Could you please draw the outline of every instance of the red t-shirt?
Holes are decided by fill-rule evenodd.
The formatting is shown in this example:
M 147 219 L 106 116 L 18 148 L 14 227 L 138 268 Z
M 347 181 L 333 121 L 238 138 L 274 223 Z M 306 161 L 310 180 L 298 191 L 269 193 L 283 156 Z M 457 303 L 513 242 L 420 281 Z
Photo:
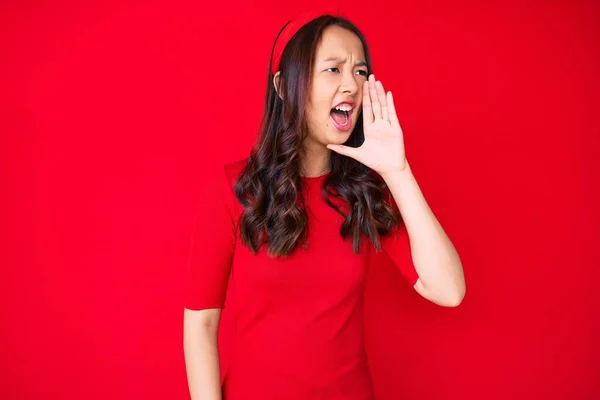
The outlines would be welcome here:
M 256 256 L 242 243 L 238 228 L 239 217 L 244 210 L 232 191 L 235 181 L 248 159 L 225 165 L 223 172 L 207 178 L 197 210 L 186 281 L 184 307 L 194 310 L 224 307 L 227 292 L 227 305 L 235 321 L 235 342 L 232 359 L 223 382 L 224 400 L 266 400 L 373 400 L 372 387 L 364 349 L 363 330 L 363 300 L 369 257 L 374 248 L 365 235 L 361 239 L 361 250 L 359 254 L 352 253 L 352 240 L 342 240 L 339 231 L 343 218 L 323 201 L 321 190 L 326 175 L 314 178 L 303 177 L 303 190 L 308 217 L 307 249 L 299 245 L 288 258 L 271 258 L 264 244 Z M 408 282 L 413 286 L 418 278 L 411 259 L 407 233 L 404 227 L 382 239 L 382 246 Z

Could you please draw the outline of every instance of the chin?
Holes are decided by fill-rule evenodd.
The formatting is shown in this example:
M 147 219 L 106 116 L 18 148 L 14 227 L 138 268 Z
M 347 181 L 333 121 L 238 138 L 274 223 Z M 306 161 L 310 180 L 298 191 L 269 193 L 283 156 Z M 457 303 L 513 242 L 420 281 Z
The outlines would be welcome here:
M 351 135 L 351 131 L 347 132 L 349 133 L 339 132 L 335 133 L 337 134 L 331 134 L 327 135 L 326 140 L 326 144 L 337 144 L 341 145 L 345 143 L 348 140 Z

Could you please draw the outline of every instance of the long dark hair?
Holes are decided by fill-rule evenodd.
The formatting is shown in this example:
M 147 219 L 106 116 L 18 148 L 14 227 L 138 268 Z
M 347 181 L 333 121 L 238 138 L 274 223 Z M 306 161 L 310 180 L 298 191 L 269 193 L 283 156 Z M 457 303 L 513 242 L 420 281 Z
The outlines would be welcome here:
M 240 220 L 241 240 L 255 254 L 262 244 L 268 244 L 268 254 L 272 256 L 288 256 L 299 243 L 305 244 L 308 230 L 306 210 L 303 205 L 300 159 L 302 151 L 302 143 L 307 134 L 305 108 L 315 54 L 323 32 L 328 26 L 336 25 L 355 33 L 362 42 L 369 73 L 372 73 L 371 60 L 365 37 L 356 26 L 345 18 L 326 15 L 315 19 L 303 26 L 291 39 L 284 49 L 280 63 L 279 96 L 273 85 L 273 74 L 269 66 L 266 99 L 258 143 L 252 149 L 247 163 L 235 184 L 235 195 L 245 208 Z M 324 181 L 322 194 L 328 205 L 344 217 L 339 233 L 345 240 L 351 235 L 354 253 L 360 252 L 360 236 L 362 232 L 370 239 L 377 251 L 381 251 L 380 236 L 389 234 L 391 229 L 402 221 L 399 212 L 386 201 L 388 191 L 385 182 L 368 167 L 349 157 L 343 156 L 332 151 L 330 162 L 331 171 Z M 364 140 L 361 109 L 354 130 L 344 145 L 354 147 L 360 146 Z M 347 206 L 345 211 L 332 202 L 329 196 L 340 198 Z

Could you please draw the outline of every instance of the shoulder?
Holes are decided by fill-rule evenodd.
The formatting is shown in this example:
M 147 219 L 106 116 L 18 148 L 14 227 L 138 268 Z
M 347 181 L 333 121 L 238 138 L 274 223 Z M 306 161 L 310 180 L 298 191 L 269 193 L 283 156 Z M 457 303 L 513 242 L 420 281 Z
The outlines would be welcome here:
M 224 205 L 232 212 L 234 212 L 236 200 L 235 193 L 235 182 L 247 163 L 247 159 L 244 159 L 231 162 L 227 162 L 213 163 L 209 168 L 205 170 L 200 181 L 201 203 L 206 206 L 213 202 L 216 205 Z
M 249 157 L 245 157 L 245 158 L 238 160 L 230 162 L 225 163 L 222 167 L 223 171 L 225 174 L 228 185 L 233 189 L 236 181 L 240 175 L 244 170 L 248 162 Z
M 239 172 L 243 171 L 244 163 L 242 159 L 241 161 L 212 163 L 207 167 L 203 167 L 196 182 L 198 192 L 196 196 L 194 210 L 194 218 L 195 224 L 201 224 L 209 226 L 233 226 L 235 231 L 239 217 L 243 211 L 243 207 L 237 200 L 234 189 L 234 185 Z
M 219 172 L 217 178 L 218 182 L 215 182 L 215 188 L 224 204 L 232 216 L 237 216 L 244 211 L 235 194 L 235 186 L 236 182 L 245 169 L 249 158 L 247 157 L 239 160 L 223 163 L 219 165 Z

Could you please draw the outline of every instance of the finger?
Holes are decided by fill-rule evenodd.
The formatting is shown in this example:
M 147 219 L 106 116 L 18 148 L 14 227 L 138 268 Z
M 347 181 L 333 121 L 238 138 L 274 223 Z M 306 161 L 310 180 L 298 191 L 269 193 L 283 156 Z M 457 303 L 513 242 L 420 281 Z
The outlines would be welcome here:
M 332 144 L 328 144 L 326 147 L 329 149 L 334 151 L 339 154 L 353 158 L 356 158 L 358 152 L 357 148 L 341 145 Z
M 365 128 L 373 123 L 373 114 L 371 102 L 369 92 L 369 82 L 370 81 L 366 80 L 363 86 L 362 110 L 363 126 Z
M 378 97 L 375 88 L 375 78 L 373 74 L 369 77 L 369 91 L 372 108 L 374 117 L 374 121 L 382 118 L 381 111 L 381 106 L 378 100 Z
M 387 94 L 388 100 L 387 98 L 388 116 L 389 120 L 392 126 L 396 127 L 401 129 L 400 126 L 399 120 L 396 112 L 394 103 L 392 93 L 390 90 Z
M 382 119 L 386 120 L 387 121 L 389 120 L 388 115 L 388 109 L 386 99 L 386 94 L 382 84 L 381 81 L 376 81 L 375 85 L 376 93 L 377 91 L 378 100 L 381 106 L 381 111 Z

